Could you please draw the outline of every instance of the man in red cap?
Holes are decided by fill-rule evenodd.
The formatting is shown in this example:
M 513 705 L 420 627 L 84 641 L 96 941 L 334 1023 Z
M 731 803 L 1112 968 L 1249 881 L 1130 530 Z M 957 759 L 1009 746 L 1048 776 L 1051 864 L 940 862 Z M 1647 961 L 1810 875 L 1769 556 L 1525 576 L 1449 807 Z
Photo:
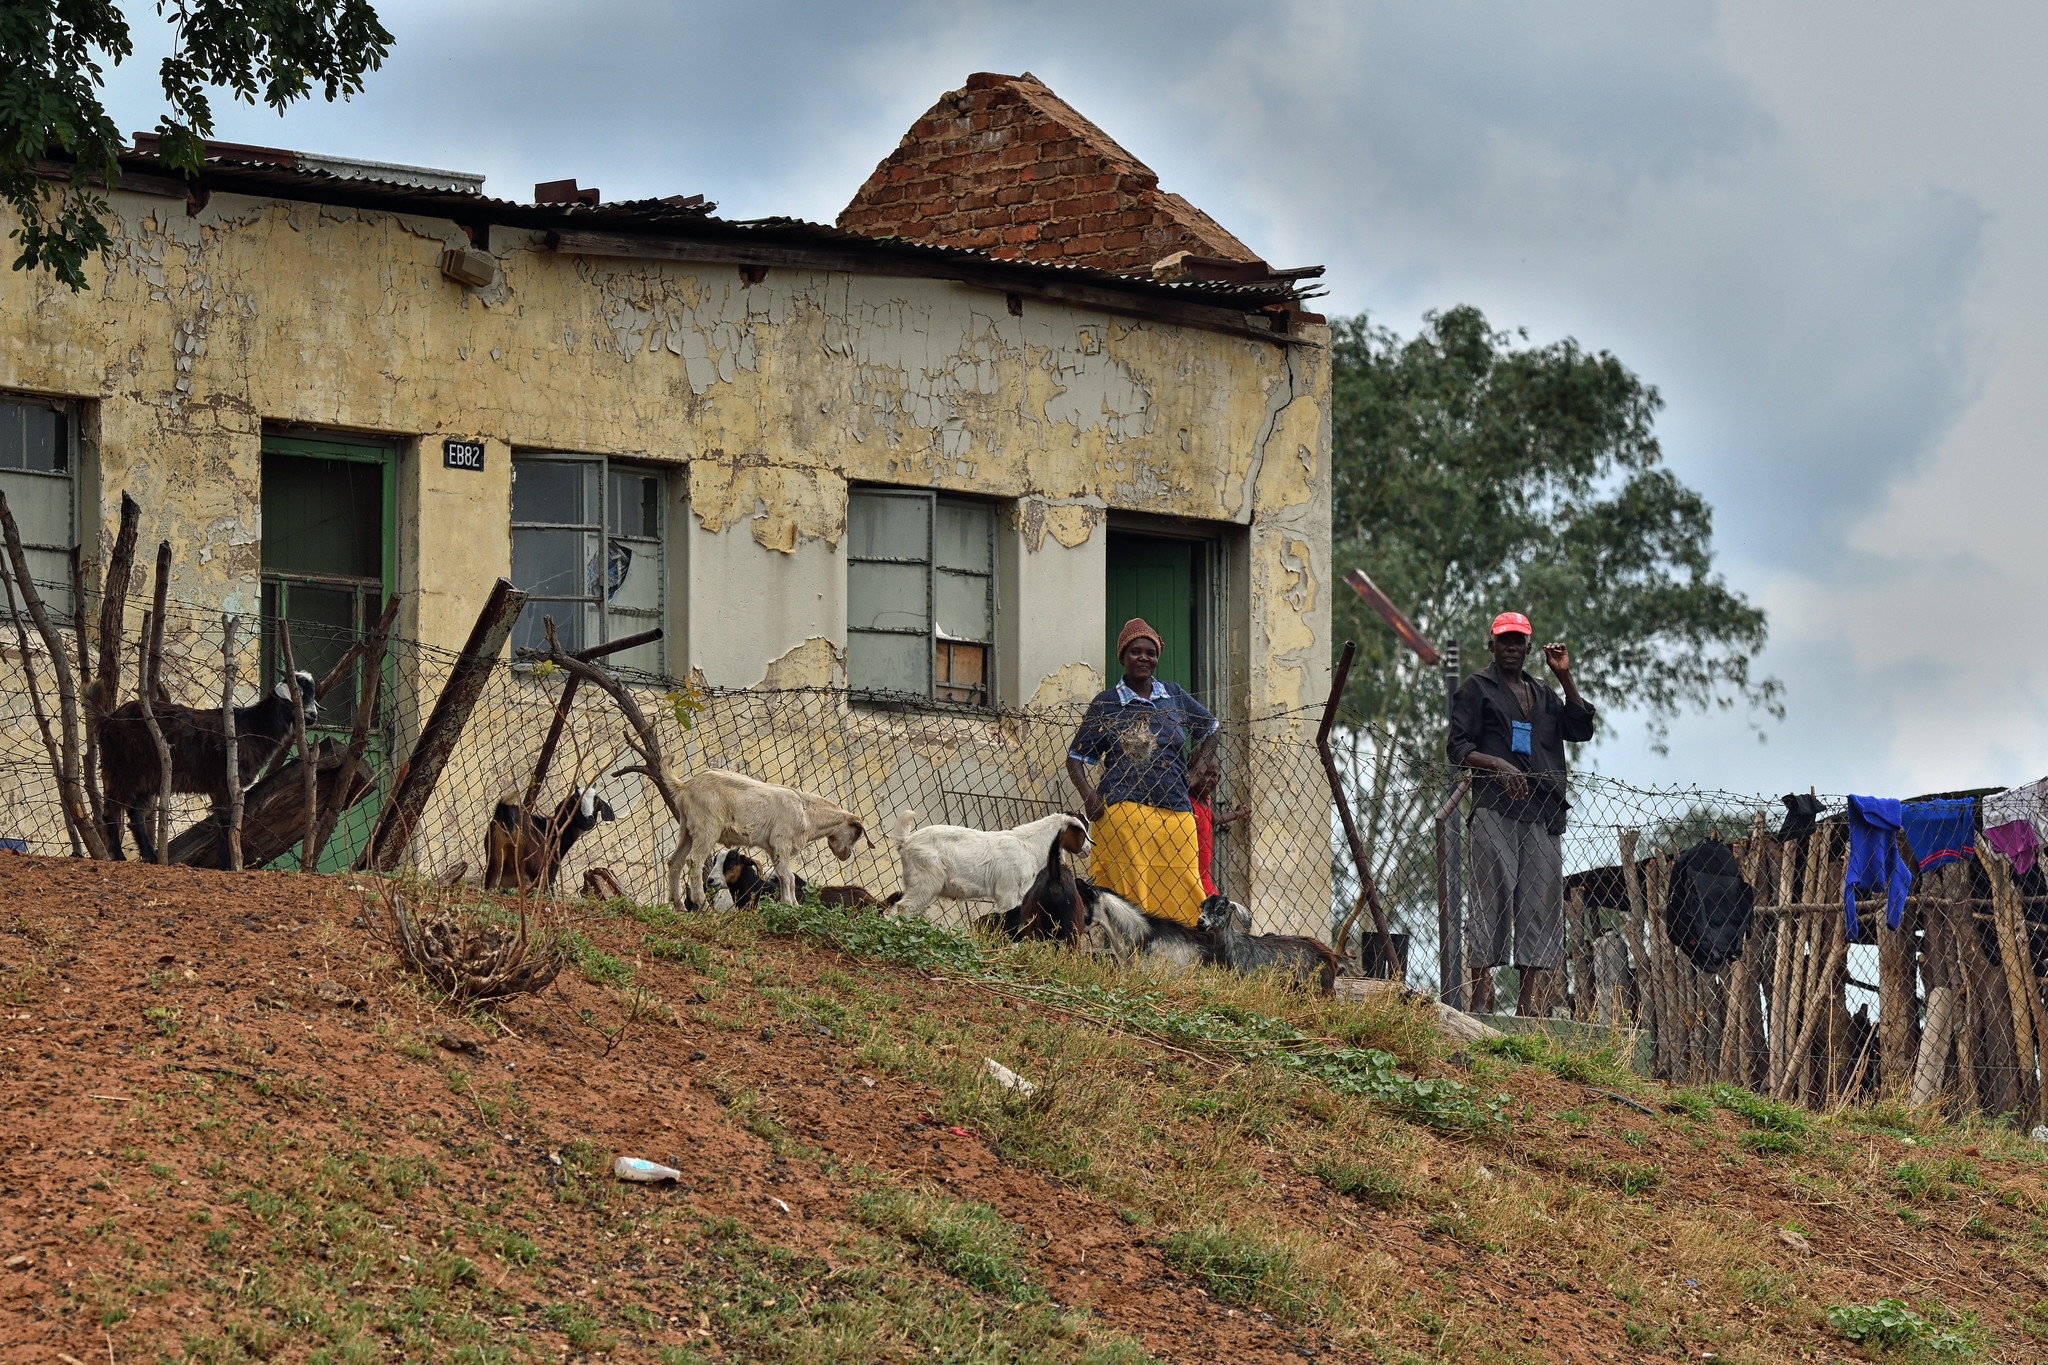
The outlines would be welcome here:
M 1565 950 L 1561 840 L 1567 813 L 1564 742 L 1588 742 L 1595 732 L 1594 708 L 1579 695 L 1572 678 L 1568 650 L 1562 642 L 1543 646 L 1545 660 L 1564 691 L 1563 699 L 1523 669 L 1534 633 L 1528 617 L 1508 610 L 1494 618 L 1489 642 L 1494 664 L 1466 679 L 1452 701 L 1447 749 L 1451 763 L 1474 772 L 1471 816 L 1471 900 L 1465 943 L 1471 978 L 1466 1007 L 1479 1012 L 1493 1008 L 1492 968 L 1511 961 L 1520 974 L 1519 1014 L 1539 1014 L 1547 995 L 1546 974 L 1558 966 Z

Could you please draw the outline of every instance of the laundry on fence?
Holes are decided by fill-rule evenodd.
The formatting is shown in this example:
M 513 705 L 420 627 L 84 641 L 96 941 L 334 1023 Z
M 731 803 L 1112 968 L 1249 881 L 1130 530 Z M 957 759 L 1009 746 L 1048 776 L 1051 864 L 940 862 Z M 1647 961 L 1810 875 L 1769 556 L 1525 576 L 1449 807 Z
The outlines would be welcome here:
M 1973 798 L 1958 798 L 1905 803 L 1901 808 L 1900 817 L 1904 836 L 1913 853 L 1919 871 L 1924 872 L 1972 856 L 1977 801 Z
M 1857 942 L 1859 931 L 1856 907 L 1856 893 L 1883 890 L 1886 896 L 1886 923 L 1897 930 L 1913 874 L 1899 850 L 1897 836 L 1901 827 L 1901 801 L 1852 795 L 1847 797 L 1849 844 L 1843 892 L 1845 923 L 1848 942 Z

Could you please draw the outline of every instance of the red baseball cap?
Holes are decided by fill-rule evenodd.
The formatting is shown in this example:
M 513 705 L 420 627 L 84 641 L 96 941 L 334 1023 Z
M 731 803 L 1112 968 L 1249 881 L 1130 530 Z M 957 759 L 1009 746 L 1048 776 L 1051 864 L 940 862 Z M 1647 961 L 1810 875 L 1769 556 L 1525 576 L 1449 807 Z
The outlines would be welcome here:
M 1522 633 L 1533 638 L 1533 628 L 1527 616 L 1517 612 L 1507 611 L 1495 616 L 1491 626 L 1491 635 L 1497 635 L 1510 632 Z

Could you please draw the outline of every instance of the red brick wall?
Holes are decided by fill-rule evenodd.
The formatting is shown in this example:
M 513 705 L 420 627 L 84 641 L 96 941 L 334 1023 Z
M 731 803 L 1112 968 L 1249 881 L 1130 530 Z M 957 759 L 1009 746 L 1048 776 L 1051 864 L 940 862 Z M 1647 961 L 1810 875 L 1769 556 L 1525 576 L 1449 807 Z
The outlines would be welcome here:
M 1114 270 L 1144 272 L 1157 260 L 1178 251 L 1241 260 L 1255 260 L 1254 253 L 1202 215 L 1185 215 L 1158 188 L 1156 175 L 1034 78 L 979 73 L 928 109 L 857 193 L 837 221 L 841 227 L 873 236 L 889 236 L 982 249 L 1002 257 L 1080 263 Z

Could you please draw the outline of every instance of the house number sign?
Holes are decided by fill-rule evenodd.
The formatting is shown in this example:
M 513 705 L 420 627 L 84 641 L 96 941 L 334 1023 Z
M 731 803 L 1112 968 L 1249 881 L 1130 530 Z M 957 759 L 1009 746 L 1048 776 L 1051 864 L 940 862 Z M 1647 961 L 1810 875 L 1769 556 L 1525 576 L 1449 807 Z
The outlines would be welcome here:
M 485 446 L 483 442 L 451 438 L 444 440 L 444 468 L 461 469 L 480 472 L 484 469 Z

